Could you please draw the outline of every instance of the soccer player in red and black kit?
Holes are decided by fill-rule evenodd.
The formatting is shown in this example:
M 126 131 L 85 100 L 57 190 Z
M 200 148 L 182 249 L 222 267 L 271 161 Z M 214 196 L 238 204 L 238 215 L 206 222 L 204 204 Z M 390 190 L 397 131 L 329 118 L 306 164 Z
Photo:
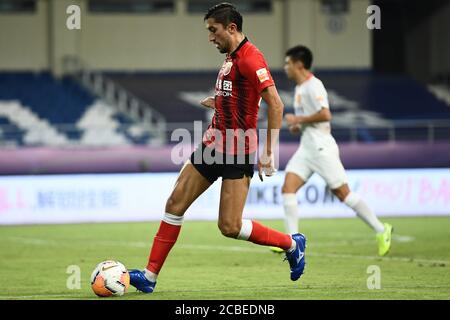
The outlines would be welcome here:
M 144 271 L 130 270 L 130 283 L 140 291 L 150 293 L 154 291 L 158 275 L 169 252 L 175 243 L 180 231 L 185 211 L 218 177 L 222 177 L 218 226 L 223 235 L 231 238 L 249 241 L 261 245 L 278 247 L 284 249 L 291 268 L 290 278 L 295 282 L 304 271 L 306 238 L 301 234 L 289 235 L 269 228 L 255 221 L 242 219 L 242 215 L 254 169 L 254 157 L 257 149 L 256 136 L 257 115 L 261 98 L 268 104 L 268 131 L 264 151 L 258 161 L 259 175 L 262 181 L 262 175 L 271 176 L 274 172 L 273 148 L 278 138 L 278 131 L 282 124 L 283 104 L 278 94 L 263 55 L 245 36 L 242 31 L 242 16 L 232 4 L 222 3 L 209 9 L 204 19 L 209 34 L 208 38 L 226 57 L 218 76 L 215 87 L 215 96 L 204 99 L 200 104 L 216 110 L 211 124 L 204 135 L 202 143 L 194 152 L 182 168 L 174 188 L 166 204 L 164 216 L 154 240 L 147 266 Z

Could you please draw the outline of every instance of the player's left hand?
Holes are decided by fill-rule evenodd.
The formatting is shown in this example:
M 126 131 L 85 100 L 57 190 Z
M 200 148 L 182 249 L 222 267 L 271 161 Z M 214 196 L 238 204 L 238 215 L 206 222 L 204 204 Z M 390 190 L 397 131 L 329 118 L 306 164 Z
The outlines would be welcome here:
M 299 125 L 291 125 L 290 127 L 289 125 L 289 129 L 288 127 L 290 133 L 294 135 L 300 133 L 301 131 L 301 126 Z
M 264 174 L 268 177 L 274 175 L 276 172 L 274 161 L 274 157 L 273 153 L 269 155 L 265 154 L 261 155 L 261 156 L 258 161 L 258 172 L 260 180 L 263 181 L 263 174 Z
M 215 109 L 215 98 L 213 97 L 208 97 L 206 98 L 201 101 L 200 100 L 200 104 L 206 107 L 213 109 Z

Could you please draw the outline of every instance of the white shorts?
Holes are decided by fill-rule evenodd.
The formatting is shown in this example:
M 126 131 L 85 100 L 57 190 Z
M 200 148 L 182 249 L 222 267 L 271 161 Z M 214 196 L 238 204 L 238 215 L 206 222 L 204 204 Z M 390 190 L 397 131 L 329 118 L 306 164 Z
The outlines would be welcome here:
M 301 146 L 298 149 L 289 161 L 284 171 L 296 174 L 306 182 L 311 176 L 315 172 L 319 174 L 326 182 L 328 186 L 331 190 L 338 188 L 347 182 L 347 177 L 339 155 L 339 150 L 337 144 L 333 143 L 334 144 L 327 144 L 324 146 L 318 147 L 315 151 Z

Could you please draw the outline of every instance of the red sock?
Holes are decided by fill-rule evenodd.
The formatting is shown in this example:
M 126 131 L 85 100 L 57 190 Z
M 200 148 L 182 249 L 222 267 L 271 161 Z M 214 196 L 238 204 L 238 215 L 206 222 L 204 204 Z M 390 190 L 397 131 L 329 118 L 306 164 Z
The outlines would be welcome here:
M 291 236 L 278 231 L 267 227 L 257 222 L 252 220 L 252 231 L 250 236 L 248 240 L 254 243 L 267 246 L 271 246 L 278 247 L 284 250 L 289 250 L 292 244 L 292 240 Z
M 181 225 L 173 225 L 168 223 L 162 220 L 159 229 L 154 239 L 153 244 L 148 262 L 146 269 L 156 274 L 158 274 L 164 263 L 171 249 L 174 245 L 177 239 L 181 229 Z

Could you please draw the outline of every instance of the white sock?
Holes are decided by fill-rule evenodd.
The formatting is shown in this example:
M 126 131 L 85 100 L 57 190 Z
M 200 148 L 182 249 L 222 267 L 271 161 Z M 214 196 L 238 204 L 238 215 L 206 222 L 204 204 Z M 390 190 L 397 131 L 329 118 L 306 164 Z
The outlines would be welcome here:
M 283 199 L 283 203 L 285 215 L 284 220 L 285 224 L 286 232 L 290 234 L 294 234 L 298 233 L 298 206 L 297 197 L 295 193 L 286 193 L 282 194 Z
M 241 229 L 239 234 L 237 237 L 237 239 L 242 240 L 248 240 L 252 232 L 253 226 L 253 224 L 251 220 L 247 219 L 243 219 Z
M 344 203 L 346 204 L 356 212 L 357 216 L 361 219 L 372 228 L 375 232 L 379 233 L 384 232 L 384 226 L 376 216 L 367 205 L 364 200 L 360 198 L 358 194 L 350 192 L 346 198 L 345 197 Z
M 286 251 L 290 253 L 293 252 L 296 248 L 296 246 L 297 244 L 293 238 L 292 240 L 291 247 Z
M 151 282 L 156 282 L 157 278 L 158 275 L 152 272 L 147 269 L 145 269 L 144 272 L 146 278 Z
M 184 218 L 184 216 L 179 216 L 168 213 L 165 213 L 162 220 L 167 223 L 172 225 L 181 226 L 183 222 Z

